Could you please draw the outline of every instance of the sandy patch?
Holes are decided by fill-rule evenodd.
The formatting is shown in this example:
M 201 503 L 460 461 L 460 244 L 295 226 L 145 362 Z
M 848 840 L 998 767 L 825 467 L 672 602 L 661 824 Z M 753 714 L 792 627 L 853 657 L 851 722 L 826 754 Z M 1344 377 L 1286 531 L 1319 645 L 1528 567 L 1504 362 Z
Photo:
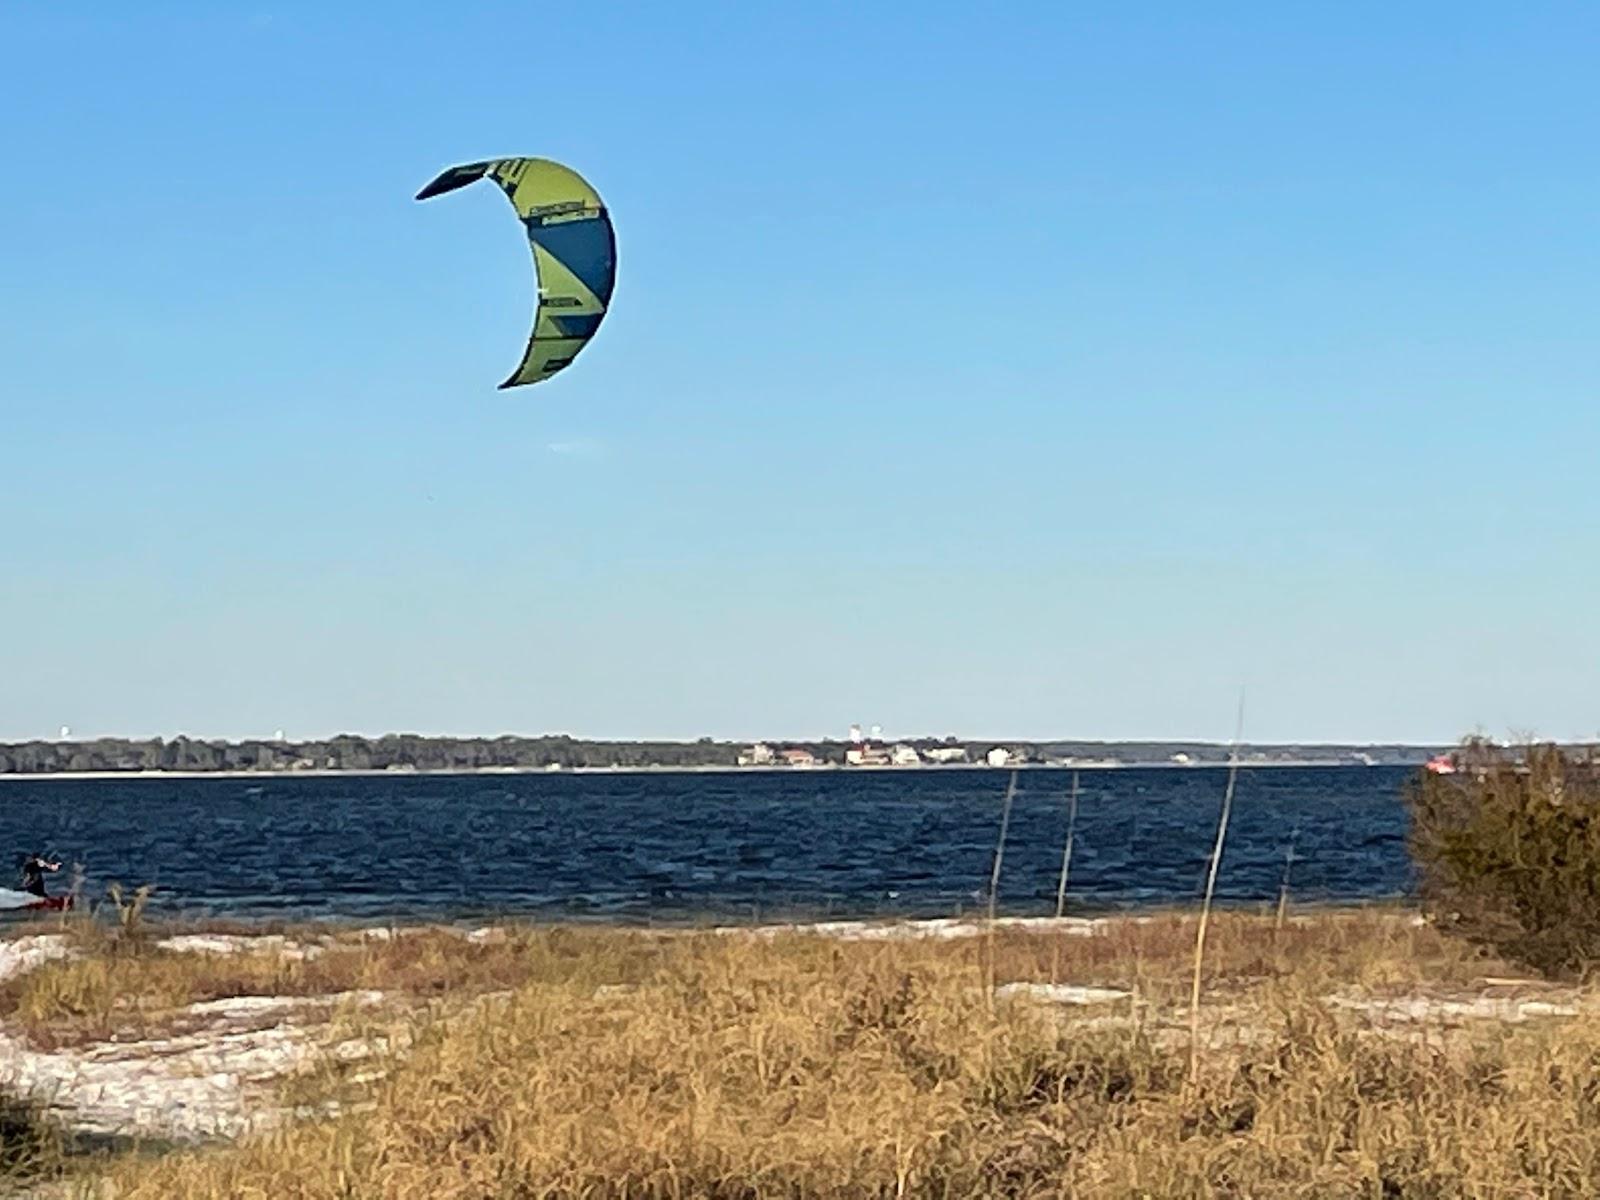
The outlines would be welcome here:
M 832 937 L 848 941 L 894 941 L 927 939 L 948 940 L 982 936 L 991 929 L 1060 934 L 1079 937 L 1101 936 L 1114 928 L 1150 922 L 1153 918 L 1138 916 L 1116 916 L 1096 918 L 1068 917 L 1022 917 L 998 918 L 991 923 L 984 919 L 934 918 L 892 922 L 848 920 L 757 926 L 718 926 L 714 932 L 769 938 L 792 934 Z

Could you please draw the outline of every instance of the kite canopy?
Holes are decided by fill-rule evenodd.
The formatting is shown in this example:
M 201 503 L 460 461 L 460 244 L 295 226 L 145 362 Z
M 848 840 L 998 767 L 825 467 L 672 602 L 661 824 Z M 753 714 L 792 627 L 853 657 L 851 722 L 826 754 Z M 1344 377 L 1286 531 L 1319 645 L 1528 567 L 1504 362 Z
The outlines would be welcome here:
M 607 211 L 597 192 L 577 172 L 552 161 L 535 158 L 506 158 L 456 166 L 443 172 L 416 195 L 419 201 L 456 190 L 486 176 L 500 185 L 526 229 L 535 264 L 539 292 L 533 329 L 521 363 L 500 389 L 545 381 L 568 365 L 598 330 L 611 299 L 616 271 L 615 236 Z

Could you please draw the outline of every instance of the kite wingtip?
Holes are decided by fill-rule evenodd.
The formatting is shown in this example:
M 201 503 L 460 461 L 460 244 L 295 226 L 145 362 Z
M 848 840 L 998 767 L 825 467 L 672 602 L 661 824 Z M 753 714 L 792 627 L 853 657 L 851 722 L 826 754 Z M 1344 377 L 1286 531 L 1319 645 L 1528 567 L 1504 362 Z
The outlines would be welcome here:
M 415 199 L 423 200 L 461 188 L 481 178 L 493 164 L 493 160 L 467 164 L 447 168 L 420 190 Z

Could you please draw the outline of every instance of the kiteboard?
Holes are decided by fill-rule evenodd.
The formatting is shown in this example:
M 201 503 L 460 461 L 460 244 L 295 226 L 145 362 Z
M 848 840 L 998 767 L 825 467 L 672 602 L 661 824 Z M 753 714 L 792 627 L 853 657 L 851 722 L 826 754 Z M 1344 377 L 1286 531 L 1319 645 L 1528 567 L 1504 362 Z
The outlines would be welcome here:
M 63 910 L 72 907 L 71 895 L 41 896 L 29 892 L 0 887 L 0 911 L 35 910 Z

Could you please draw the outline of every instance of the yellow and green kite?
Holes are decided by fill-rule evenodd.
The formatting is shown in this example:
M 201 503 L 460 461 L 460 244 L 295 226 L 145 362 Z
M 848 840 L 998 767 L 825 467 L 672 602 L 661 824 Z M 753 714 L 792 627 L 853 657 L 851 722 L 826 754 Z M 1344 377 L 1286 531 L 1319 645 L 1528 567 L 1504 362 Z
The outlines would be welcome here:
M 417 201 L 450 192 L 486 176 L 499 183 L 526 229 L 538 279 L 538 298 L 533 329 L 521 363 L 500 389 L 545 381 L 570 364 L 599 328 L 611 300 L 616 270 L 615 236 L 608 213 L 597 192 L 577 172 L 550 160 L 520 157 L 491 160 L 448 168 L 418 193 Z

